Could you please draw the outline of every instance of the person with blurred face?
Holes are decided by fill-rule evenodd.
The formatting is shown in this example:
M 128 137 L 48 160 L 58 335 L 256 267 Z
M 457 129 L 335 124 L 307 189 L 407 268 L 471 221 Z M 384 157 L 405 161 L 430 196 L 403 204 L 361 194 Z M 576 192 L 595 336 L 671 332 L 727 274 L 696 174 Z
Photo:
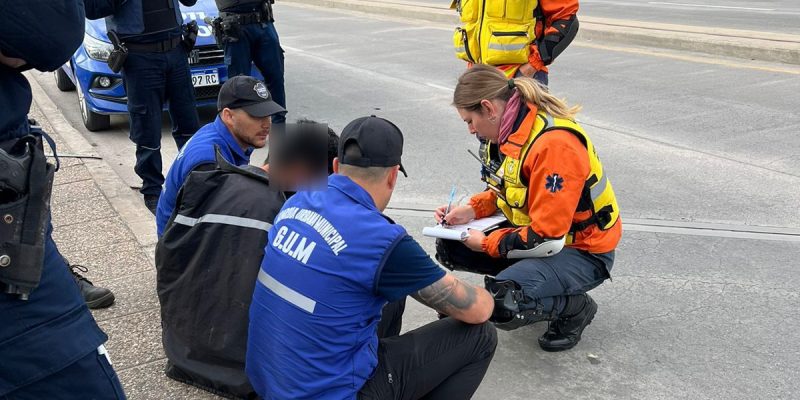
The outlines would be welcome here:
M 239 166 L 249 164 L 251 154 L 255 148 L 265 147 L 271 128 L 271 118 L 274 114 L 284 112 L 284 108 L 274 102 L 271 95 L 262 81 L 248 76 L 237 76 L 227 80 L 220 90 L 218 101 L 218 116 L 214 121 L 201 128 L 186 144 L 178 154 L 168 173 L 164 188 L 160 197 L 156 213 L 157 234 L 161 236 L 168 221 L 174 211 L 177 195 L 191 170 L 214 169 L 217 148 L 226 162 Z
M 334 131 L 322 124 L 302 119 L 296 124 L 280 124 L 269 133 L 270 169 L 249 165 L 235 166 L 228 163 L 218 154 L 213 170 L 194 171 L 186 178 L 176 201 L 175 212 L 160 235 L 156 248 L 157 291 L 161 308 L 162 341 L 167 360 L 164 374 L 173 379 L 229 398 L 250 399 L 258 397 L 245 374 L 245 358 L 249 307 L 267 239 L 267 232 L 290 193 L 284 190 L 319 185 L 318 180 L 324 182 L 337 155 L 338 137 Z M 222 120 L 231 119 L 231 135 L 244 146 L 263 146 L 263 126 L 245 111 L 223 109 Z M 384 309 L 382 315 L 394 315 L 401 313 L 405 300 L 392 303 Z M 400 324 L 382 323 L 378 330 L 400 333 Z

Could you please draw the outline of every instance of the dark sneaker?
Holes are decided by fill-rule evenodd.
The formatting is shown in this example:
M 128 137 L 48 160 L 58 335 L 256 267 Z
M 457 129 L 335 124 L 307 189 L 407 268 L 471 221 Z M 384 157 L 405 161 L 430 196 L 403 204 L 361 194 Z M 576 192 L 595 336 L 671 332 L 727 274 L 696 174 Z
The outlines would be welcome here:
M 544 350 L 550 352 L 555 352 L 569 350 L 577 345 L 585 328 L 591 323 L 597 311 L 598 307 L 592 298 L 587 294 L 570 296 L 570 304 L 568 304 L 566 315 L 551 323 L 546 333 L 538 339 L 540 347 Z
M 84 300 L 90 309 L 97 309 L 109 307 L 115 302 L 115 295 L 108 289 L 94 286 L 91 281 L 90 281 L 76 271 L 76 269 L 84 273 L 88 271 L 86 267 L 79 265 L 68 265 Z
M 159 199 L 159 195 L 144 195 L 144 201 L 145 205 L 148 209 L 154 216 L 156 215 L 156 211 Z

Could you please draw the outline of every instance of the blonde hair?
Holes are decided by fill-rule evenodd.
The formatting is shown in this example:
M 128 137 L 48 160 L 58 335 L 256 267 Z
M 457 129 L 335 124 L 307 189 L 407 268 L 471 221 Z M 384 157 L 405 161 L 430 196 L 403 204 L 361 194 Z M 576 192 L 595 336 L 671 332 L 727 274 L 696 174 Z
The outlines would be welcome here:
M 482 64 L 476 64 L 461 75 L 454 91 L 453 104 L 457 108 L 472 111 L 481 110 L 481 100 L 497 100 L 508 101 L 513 94 L 513 90 L 509 84 L 509 79 L 501 72 L 494 67 Z M 526 77 L 513 78 L 513 86 L 520 94 L 525 101 L 534 104 L 540 111 L 551 115 L 556 118 L 573 119 L 581 109 L 580 105 L 568 106 L 565 100 L 560 99 L 549 93 L 545 87 L 533 79 Z

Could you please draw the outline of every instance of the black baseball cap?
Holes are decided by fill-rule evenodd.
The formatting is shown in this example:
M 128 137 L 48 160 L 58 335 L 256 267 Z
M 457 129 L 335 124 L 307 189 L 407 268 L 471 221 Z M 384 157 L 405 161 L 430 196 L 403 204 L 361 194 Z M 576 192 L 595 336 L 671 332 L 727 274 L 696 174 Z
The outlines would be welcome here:
M 217 109 L 221 112 L 224 108 L 235 109 L 241 108 L 253 117 L 260 118 L 266 117 L 278 113 L 287 111 L 282 107 L 274 102 L 271 95 L 262 81 L 249 76 L 234 76 L 226 81 L 221 88 L 218 97 Z
M 340 163 L 362 167 L 390 167 L 399 165 L 402 173 L 407 177 L 405 169 L 401 163 L 401 158 L 403 146 L 403 135 L 399 128 L 388 120 L 373 115 L 368 117 L 362 117 L 352 121 L 343 129 L 338 150 L 338 158 Z M 353 143 L 357 144 L 361 152 L 361 157 L 345 157 L 344 148 Z

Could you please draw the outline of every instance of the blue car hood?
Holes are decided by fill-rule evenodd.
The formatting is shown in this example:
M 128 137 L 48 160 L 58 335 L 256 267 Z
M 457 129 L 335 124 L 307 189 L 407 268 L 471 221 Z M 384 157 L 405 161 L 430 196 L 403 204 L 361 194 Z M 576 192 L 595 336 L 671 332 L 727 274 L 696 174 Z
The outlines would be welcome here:
M 182 15 L 185 24 L 193 20 L 197 21 L 199 29 L 197 41 L 196 45 L 199 46 L 215 44 L 211 28 L 204 20 L 207 17 L 216 18 L 218 14 L 215 1 L 213 0 L 198 0 L 194 6 L 190 7 L 181 6 Z M 105 19 L 91 20 L 87 19 L 85 25 L 86 33 L 93 37 L 104 41 L 109 42 Z

